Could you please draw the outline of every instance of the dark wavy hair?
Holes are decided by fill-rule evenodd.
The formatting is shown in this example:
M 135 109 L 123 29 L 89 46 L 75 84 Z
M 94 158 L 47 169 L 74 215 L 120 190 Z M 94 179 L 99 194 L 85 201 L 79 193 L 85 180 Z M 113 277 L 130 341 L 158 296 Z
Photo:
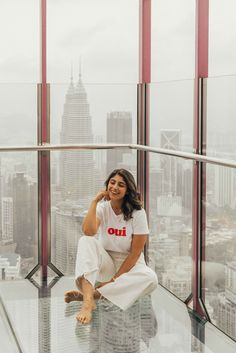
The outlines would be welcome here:
M 124 169 L 115 169 L 110 174 L 105 182 L 106 190 L 107 190 L 110 179 L 117 175 L 121 176 L 124 180 L 126 184 L 127 188 L 127 192 L 124 198 L 121 208 L 124 215 L 124 218 L 126 221 L 132 218 L 133 209 L 134 210 L 139 210 L 142 208 L 142 204 L 140 196 L 140 193 L 138 192 L 136 184 L 133 176 L 128 170 Z

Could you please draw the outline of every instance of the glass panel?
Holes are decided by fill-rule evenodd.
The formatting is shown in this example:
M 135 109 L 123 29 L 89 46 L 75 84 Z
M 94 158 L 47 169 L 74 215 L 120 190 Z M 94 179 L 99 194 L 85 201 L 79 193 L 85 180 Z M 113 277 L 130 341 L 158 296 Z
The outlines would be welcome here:
M 220 0 L 210 0 L 209 3 L 209 75 L 212 76 L 235 74 L 236 70 L 236 63 L 235 61 L 236 49 L 234 44 L 235 40 L 235 15 L 236 5 L 235 0 L 226 0 L 223 2 Z
M 236 257 L 236 233 L 235 210 L 235 188 L 233 188 L 233 183 L 236 175 L 235 169 L 218 166 L 207 165 L 206 173 L 207 177 L 206 209 L 205 207 L 206 218 L 205 222 L 206 226 L 205 232 L 206 234 L 205 261 L 203 264 L 203 297 L 210 316 L 214 324 L 233 338 L 236 339 Z
M 12 280 L 25 277 L 29 272 L 38 262 L 38 218 L 37 171 L 37 152 L 25 153 L 4 153 L 0 154 L 0 246 L 0 280 Z
M 235 96 L 236 84 L 236 76 L 226 76 L 224 77 L 212 78 L 205 80 L 207 91 L 206 93 L 207 97 L 207 154 L 209 155 L 227 159 L 236 159 L 236 118 L 235 120 L 236 112 Z M 236 189 L 236 183 L 234 189 Z
M 154 0 L 152 3 L 152 37 L 151 41 L 152 55 L 152 67 L 151 65 L 153 82 L 187 78 L 194 78 L 195 74 L 195 0 Z
M 40 37 L 39 32 L 39 20 L 40 0 L 9 0 L 7 1 L 1 1 L 0 22 L 1 61 L 0 62 L 0 82 L 39 82 Z M 14 101 L 11 95 L 11 103 Z
M 194 84 L 193 80 L 188 80 L 184 81 L 180 81 L 151 84 L 150 87 L 150 145 L 153 146 L 169 149 L 181 150 L 189 152 L 192 152 L 193 138 L 193 112 Z
M 79 0 L 68 0 L 47 0 L 48 17 L 48 76 L 49 82 L 66 82 L 72 60 L 75 68 L 79 68 L 79 58 L 81 58 L 83 70 L 83 74 L 87 82 L 138 82 L 138 44 L 139 34 L 138 30 L 139 18 L 139 0 L 129 0 L 128 5 L 126 0 Z
M 223 333 L 221 332 L 215 327 L 211 324 L 207 322 L 205 326 L 205 344 L 210 348 L 212 352 L 217 353 L 222 353 L 222 351 L 229 353 L 234 353 L 236 349 L 236 342 L 235 342 Z
M 30 353 L 49 352 L 48 347 L 43 349 L 43 343 L 49 334 L 50 330 L 49 326 L 47 325 L 47 317 L 42 309 L 45 302 L 41 299 L 37 289 L 27 280 L 19 280 L 21 281 L 9 282 L 1 282 L 0 285 L 1 297 L 3 302 L 18 343 L 21 349 L 21 352 Z
M 149 204 L 150 213 L 149 218 L 150 232 L 149 255 L 150 266 L 156 271 L 160 283 L 182 300 L 184 300 L 189 296 L 191 292 L 192 260 L 191 256 L 192 238 L 192 162 L 177 158 L 150 154 L 149 184 L 150 186 L 149 193 L 150 197 Z
M 51 172 L 52 176 L 51 181 L 51 205 L 52 203 L 51 218 L 52 246 L 52 262 L 66 275 L 74 275 L 78 239 L 83 235 L 82 228 L 82 221 L 92 199 L 97 192 L 104 188 L 104 183 L 107 177 L 106 165 L 109 161 L 110 156 L 104 150 L 94 151 L 83 150 L 81 151 L 66 151 L 62 153 L 53 152 L 51 155 Z M 136 173 L 136 151 L 128 151 L 123 149 L 117 151 L 117 159 L 113 160 L 117 168 L 125 168 L 131 171 L 135 177 Z
M 37 84 L 21 84 L 0 84 L 0 95 L 1 99 L 0 110 L 0 145 L 5 146 L 30 145 L 37 144 Z

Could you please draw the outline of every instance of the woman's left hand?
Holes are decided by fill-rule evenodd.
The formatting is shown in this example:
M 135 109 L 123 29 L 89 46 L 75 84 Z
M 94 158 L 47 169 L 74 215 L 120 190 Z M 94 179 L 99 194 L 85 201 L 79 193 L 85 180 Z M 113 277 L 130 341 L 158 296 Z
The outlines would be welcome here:
M 111 280 L 106 282 L 102 282 L 98 285 L 94 288 L 97 289 L 103 287 L 105 285 L 113 282 L 112 278 Z

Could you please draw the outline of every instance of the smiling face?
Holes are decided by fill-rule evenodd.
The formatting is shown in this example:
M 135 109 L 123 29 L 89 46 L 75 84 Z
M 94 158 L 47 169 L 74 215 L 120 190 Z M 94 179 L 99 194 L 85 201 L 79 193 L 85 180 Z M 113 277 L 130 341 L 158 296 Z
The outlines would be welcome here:
M 109 199 L 110 197 L 111 201 L 122 201 L 127 191 L 127 186 L 125 181 L 123 177 L 117 174 L 112 177 L 109 180 L 107 189 L 109 194 Z

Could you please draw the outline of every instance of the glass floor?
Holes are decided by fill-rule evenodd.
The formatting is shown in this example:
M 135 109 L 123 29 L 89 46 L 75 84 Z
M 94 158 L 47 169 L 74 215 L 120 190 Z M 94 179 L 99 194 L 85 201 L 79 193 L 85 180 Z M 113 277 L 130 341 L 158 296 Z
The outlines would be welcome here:
M 143 352 L 158 353 L 223 353 L 236 353 L 236 343 L 210 324 L 204 324 L 191 319 L 185 305 L 160 286 L 151 296 L 147 296 L 138 301 L 126 311 L 122 311 L 114 305 L 102 300 L 97 303 L 97 308 L 93 315 L 92 321 L 89 325 L 83 326 L 76 321 L 75 317 L 80 307 L 81 302 L 64 303 L 63 296 L 64 291 L 75 288 L 73 278 L 63 277 L 52 286 L 54 287 L 45 290 L 37 289 L 32 283 L 27 280 L 0 282 L 0 353 L 63 353 L 139 353 Z

